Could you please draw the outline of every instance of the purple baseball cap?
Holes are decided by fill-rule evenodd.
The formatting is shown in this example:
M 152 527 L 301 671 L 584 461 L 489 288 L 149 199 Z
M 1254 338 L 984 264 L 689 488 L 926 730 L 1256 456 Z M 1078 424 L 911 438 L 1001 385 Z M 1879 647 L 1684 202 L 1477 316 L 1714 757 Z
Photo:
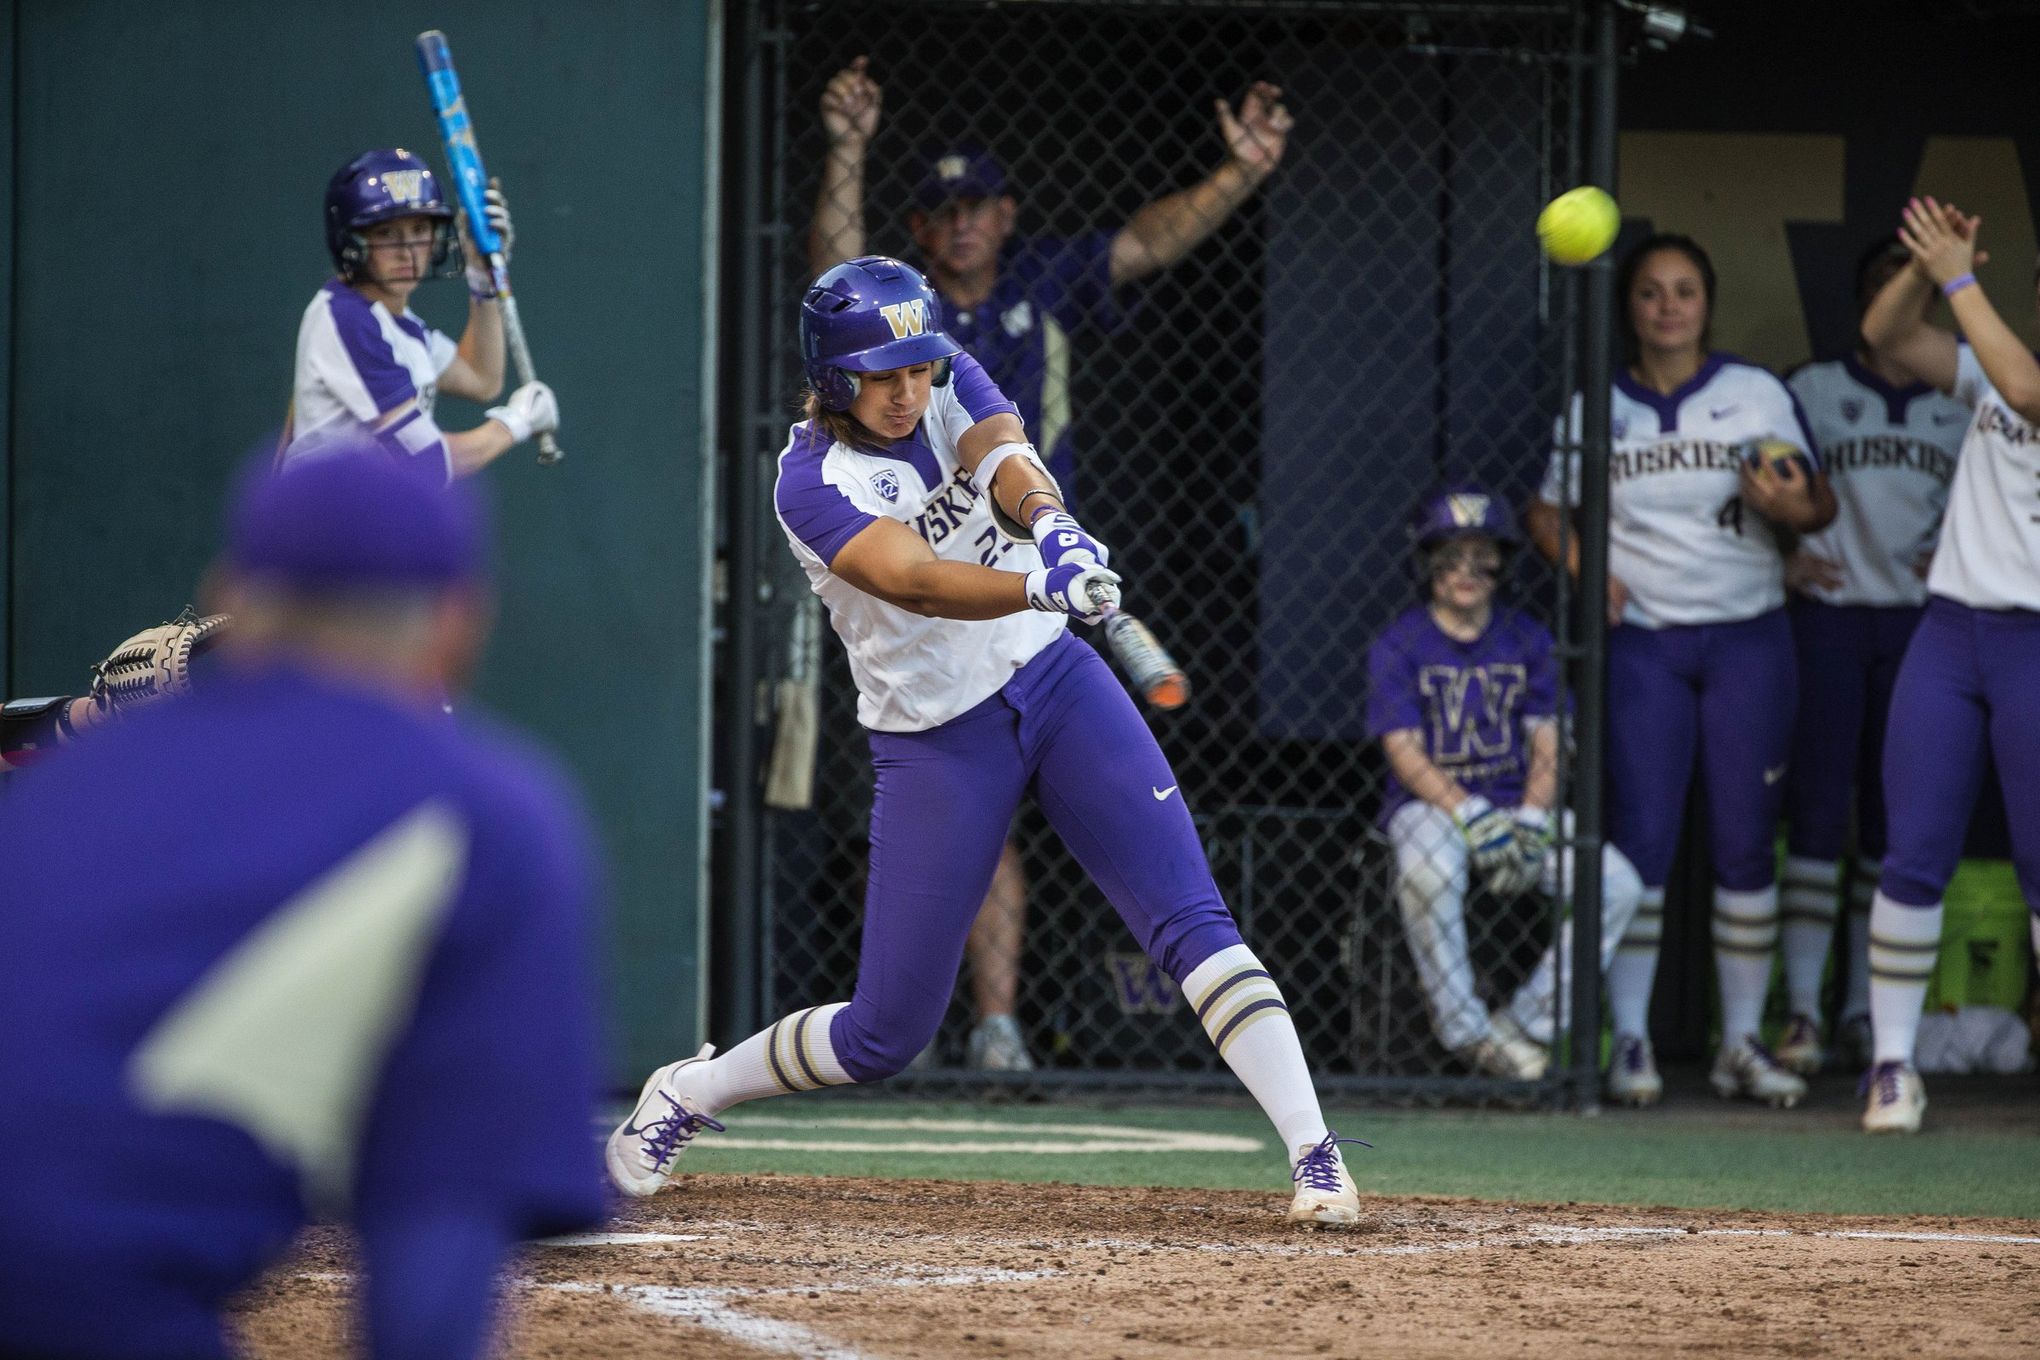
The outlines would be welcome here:
M 442 467 L 421 470 L 372 448 L 339 450 L 293 461 L 278 472 L 258 457 L 242 475 L 228 511 L 226 560 L 236 571 L 314 590 L 433 588 L 480 581 L 486 577 L 490 538 L 487 517 L 475 493 L 465 483 L 444 484 Z
M 1005 173 L 999 162 L 989 152 L 973 147 L 954 147 L 934 157 L 916 190 L 915 202 L 923 211 L 932 210 L 951 200 L 998 197 L 1008 192 Z

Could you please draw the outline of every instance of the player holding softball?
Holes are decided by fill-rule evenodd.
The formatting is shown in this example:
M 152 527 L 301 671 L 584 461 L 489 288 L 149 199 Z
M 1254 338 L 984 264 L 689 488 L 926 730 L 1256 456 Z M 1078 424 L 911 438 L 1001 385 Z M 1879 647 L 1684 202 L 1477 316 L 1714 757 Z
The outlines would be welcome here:
M 1618 311 L 1626 362 L 1614 379 L 1611 427 L 1608 688 L 1609 837 L 1638 870 L 1645 894 L 1607 978 L 1616 1045 L 1607 1082 L 1612 1100 L 1650 1104 L 1663 1093 L 1646 1029 L 1662 925 L 1664 893 L 1696 761 L 1707 796 L 1715 886 L 1712 921 L 1723 1036 L 1709 1080 L 1718 1093 L 1791 1106 L 1807 1087 L 1759 1042 L 1758 1031 L 1780 925 L 1773 840 L 1788 763 L 1798 681 L 1782 578 L 1781 531 L 1811 533 L 1834 518 L 1834 499 L 1815 463 L 1815 444 L 1788 388 L 1769 372 L 1707 345 L 1717 278 L 1703 248 L 1684 236 L 1656 235 L 1634 248 L 1618 269 Z M 1533 538 L 1542 553 L 1558 562 L 1564 506 L 1576 504 L 1581 399 L 1575 396 L 1529 521 Z M 1789 456 L 1757 456 L 1763 440 L 1789 445 Z M 1577 570 L 1577 538 L 1567 539 L 1569 569 Z
M 1847 922 L 1847 989 L 1839 1030 L 1866 1065 L 1870 1055 L 1867 949 L 1870 906 L 1886 841 L 1881 765 L 1887 711 L 1898 669 L 1927 597 L 1924 575 L 1938 532 L 1969 411 L 1866 347 L 1846 357 L 1803 366 L 1787 379 L 1809 423 L 1837 498 L 1838 516 L 1828 528 L 1805 538 L 1786 563 L 1787 581 L 1794 593 L 1789 609 L 1802 680 L 1785 801 L 1789 838 L 1781 895 L 1783 951 L 1790 1017 L 1776 1050 L 1779 1061 L 1806 1076 L 1818 1071 L 1825 1058 L 1818 1019 L 1821 988 L 1840 906 L 1843 857 L 1853 830 L 1856 862 Z M 1855 292 L 1860 313 L 1911 257 L 1895 238 L 1885 238 L 1866 252 L 1857 265 Z
M 1862 1127 L 1871 1132 L 1916 1132 L 1926 1105 L 1924 1086 L 1912 1065 L 1915 1036 L 1942 929 L 1942 894 L 1956 867 L 1982 778 L 1986 742 L 1999 769 L 2018 879 L 2028 905 L 2040 911 L 2040 671 L 2040 365 L 1995 310 L 1974 277 L 1979 220 L 1929 198 L 1908 202 L 1899 235 L 1912 261 L 1881 290 L 1863 319 L 1862 336 L 1876 355 L 1891 360 L 1972 410 L 1927 584 L 1929 599 L 1897 676 L 1883 761 L 1889 841 L 1870 919 L 1870 1003 L 1875 1045 Z M 1946 297 L 1966 343 L 1924 319 L 1937 289 Z
M 712 1048 L 653 1071 L 634 1110 L 606 1145 L 611 1178 L 632 1196 L 656 1193 L 693 1137 L 743 1100 L 888 1077 L 902 1070 L 932 1037 L 954 988 L 962 952 L 1020 797 L 1028 791 L 1153 959 L 1177 981 L 1219 1052 L 1268 1114 L 1289 1154 L 1296 1190 L 1289 1217 L 1302 1224 L 1356 1221 L 1358 1193 L 1323 1117 L 1285 1000 L 1223 906 L 1171 767 L 1106 662 L 1069 634 L 1069 619 L 1096 624 L 1119 578 L 1105 566 L 1108 554 L 1066 511 L 1012 404 L 942 327 L 941 304 L 920 273 L 896 260 L 869 255 L 826 271 L 805 294 L 799 329 L 810 395 L 782 456 L 774 500 L 783 529 L 846 647 L 876 770 L 860 969 L 853 998 L 792 1013 L 718 1058 Z
M 1370 648 L 1369 731 L 1381 740 L 1392 772 L 1383 821 L 1396 858 L 1396 892 L 1436 1033 L 1442 1043 L 1479 1072 L 1532 1081 L 1545 1075 L 1555 1034 L 1570 1014 L 1562 997 L 1554 1011 L 1554 994 L 1572 966 L 1569 924 L 1507 1005 L 1491 1013 L 1476 999 L 1464 908 L 1472 874 L 1497 894 L 1560 893 L 1569 877 L 1570 850 L 1552 853 L 1558 736 L 1557 677 L 1549 631 L 1531 617 L 1495 600 L 1499 580 L 1519 539 L 1506 506 L 1484 488 L 1469 483 L 1445 487 L 1420 502 L 1412 526 L 1422 601 L 1399 616 Z M 1603 968 L 1629 924 L 1643 890 L 1635 871 L 1612 845 L 1604 848 Z
M 408 306 L 418 284 L 453 267 L 455 218 L 428 163 L 405 149 L 367 151 L 341 168 L 327 185 L 324 209 L 326 240 L 338 274 L 320 289 L 304 312 L 297 345 L 292 409 L 282 456 L 286 460 L 372 438 L 394 456 L 424 458 L 443 463 L 448 480 L 477 471 L 518 443 L 558 428 L 559 412 L 552 391 L 541 382 L 526 383 L 473 430 L 444 434 L 432 418 L 436 396 L 441 392 L 481 402 L 493 400 L 502 389 L 506 367 L 503 319 L 486 262 L 470 244 L 465 249 L 470 318 L 459 343 L 428 327 Z M 490 223 L 502 236 L 506 259 L 514 236 L 501 189 L 487 190 Z

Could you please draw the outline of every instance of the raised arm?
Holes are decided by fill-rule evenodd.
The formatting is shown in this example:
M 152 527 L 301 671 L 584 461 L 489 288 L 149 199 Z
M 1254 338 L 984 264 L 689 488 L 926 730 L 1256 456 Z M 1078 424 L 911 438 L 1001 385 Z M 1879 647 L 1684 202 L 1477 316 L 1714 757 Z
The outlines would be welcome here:
M 2040 423 L 2040 364 L 1998 313 L 1973 276 L 1978 218 L 1966 218 L 1950 204 L 1944 209 L 1929 199 L 1908 206 L 1900 236 L 1914 257 L 1915 265 L 1948 295 L 1953 313 L 1985 374 L 2002 399 L 2025 421 Z M 1922 373 L 1922 377 L 1949 391 L 1955 381 L 1943 384 Z
M 882 90 L 868 74 L 868 57 L 861 55 L 829 81 L 821 99 L 821 115 L 828 142 L 809 240 L 810 270 L 816 276 L 835 265 L 865 254 L 866 236 L 864 214 L 865 160 L 869 144 L 876 130 L 882 102 Z
M 1958 352 L 1955 334 L 1927 322 L 1936 294 L 1936 284 L 1915 256 L 1913 262 L 1893 276 L 1872 301 L 1861 323 L 1861 339 L 1873 352 L 1904 367 L 1918 379 L 1944 392 L 1952 391 L 1957 378 Z M 1905 210 L 1909 216 L 1919 201 L 1915 199 Z
M 1112 239 L 1109 274 L 1115 286 L 1172 266 L 1208 237 L 1265 181 L 1281 160 L 1294 119 L 1281 101 L 1281 88 L 1262 80 L 1248 89 L 1237 117 L 1224 99 L 1216 101 L 1216 112 L 1228 151 L 1228 160 L 1198 185 L 1168 195 L 1142 207 Z

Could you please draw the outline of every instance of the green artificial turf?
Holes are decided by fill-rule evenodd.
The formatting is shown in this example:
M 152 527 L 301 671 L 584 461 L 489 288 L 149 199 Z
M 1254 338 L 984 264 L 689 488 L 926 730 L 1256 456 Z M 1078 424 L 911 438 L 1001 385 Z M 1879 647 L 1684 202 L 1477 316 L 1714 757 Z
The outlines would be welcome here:
M 1874 1214 L 2040 1218 L 2040 1127 L 2023 1118 L 1944 1119 L 1916 1138 L 1871 1138 L 1855 1129 L 1853 1101 L 1835 1099 L 1824 1108 L 1793 1111 L 1702 1105 L 1586 1116 L 1552 1113 L 1384 1110 L 1334 1107 L 1327 1113 L 1341 1133 L 1366 1137 L 1374 1149 L 1348 1149 L 1348 1160 L 1364 1192 L 1388 1195 L 1444 1194 L 1501 1200 Z M 1193 1103 L 1174 1108 L 1077 1103 L 1002 1105 L 896 1099 L 785 1099 L 730 1111 L 728 1135 L 704 1134 L 685 1155 L 684 1172 L 739 1172 L 1273 1189 L 1284 1186 L 1285 1165 L 1265 1120 L 1252 1108 Z M 1088 1125 L 1218 1134 L 1257 1140 L 1259 1151 L 1111 1150 L 1072 1155 L 955 1151 L 961 1142 L 1043 1141 L 1066 1146 Z M 1001 1132 L 845 1128 L 844 1120 L 997 1120 Z M 728 1147 L 739 1139 L 867 1143 L 869 1151 Z M 886 1143 L 935 1143 L 941 1150 L 886 1151 Z

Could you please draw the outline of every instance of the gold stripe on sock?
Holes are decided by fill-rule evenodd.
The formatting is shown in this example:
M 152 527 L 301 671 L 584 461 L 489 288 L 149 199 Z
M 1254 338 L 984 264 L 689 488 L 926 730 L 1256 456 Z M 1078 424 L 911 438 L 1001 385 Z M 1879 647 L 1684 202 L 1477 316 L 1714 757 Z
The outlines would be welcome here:
M 1281 992 L 1271 979 L 1262 977 L 1251 979 L 1220 997 L 1213 997 L 1214 1004 L 1200 1019 L 1208 1035 L 1215 1044 L 1237 1017 L 1267 1001 L 1282 1004 Z
M 1239 1010 L 1225 1028 L 1212 1038 L 1222 1058 L 1226 1056 L 1228 1048 L 1248 1029 L 1264 1020 L 1279 1014 L 1288 1016 L 1287 1006 L 1277 997 L 1265 997 Z

